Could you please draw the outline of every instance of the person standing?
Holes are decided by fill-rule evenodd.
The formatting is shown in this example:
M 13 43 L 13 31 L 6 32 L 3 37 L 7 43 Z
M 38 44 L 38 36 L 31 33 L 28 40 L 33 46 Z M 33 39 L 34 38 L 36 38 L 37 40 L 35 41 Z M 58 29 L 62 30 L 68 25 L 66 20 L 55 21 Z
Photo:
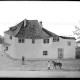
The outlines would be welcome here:
M 50 59 L 48 62 L 48 70 L 50 70 Z

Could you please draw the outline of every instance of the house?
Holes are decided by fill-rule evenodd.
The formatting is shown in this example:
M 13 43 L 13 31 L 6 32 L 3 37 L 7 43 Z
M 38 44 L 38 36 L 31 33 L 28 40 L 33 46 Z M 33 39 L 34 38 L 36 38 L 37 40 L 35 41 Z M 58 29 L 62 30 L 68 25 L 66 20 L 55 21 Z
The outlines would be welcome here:
M 15 26 L 9 28 L 9 30 L 4 32 L 4 40 L 7 45 L 5 47 L 5 52 L 11 56 L 13 58 L 17 58 L 21 59 L 23 55 L 27 60 L 30 59 L 64 59 L 73 58 L 74 60 L 75 56 L 75 38 L 73 37 L 60 36 L 47 30 L 48 29 L 43 28 L 42 23 L 43 22 L 38 22 L 38 20 L 27 20 L 25 19 Z

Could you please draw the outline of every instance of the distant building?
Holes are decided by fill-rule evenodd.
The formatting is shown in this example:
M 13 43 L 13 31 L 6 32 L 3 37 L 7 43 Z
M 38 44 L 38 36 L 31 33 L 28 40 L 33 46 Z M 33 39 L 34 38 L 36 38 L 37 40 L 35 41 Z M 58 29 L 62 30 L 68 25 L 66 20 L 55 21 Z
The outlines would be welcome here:
M 9 44 L 5 46 L 5 52 L 11 56 L 11 57 L 15 58 L 19 58 L 21 59 L 23 55 L 26 59 L 62 59 L 75 58 L 75 38 L 73 37 L 68 37 L 56 35 L 56 34 L 51 32 L 44 28 L 43 29 L 42 22 L 38 22 L 38 20 L 27 20 L 25 19 L 15 26 L 11 27 L 9 30 L 4 32 L 4 40 L 6 44 Z

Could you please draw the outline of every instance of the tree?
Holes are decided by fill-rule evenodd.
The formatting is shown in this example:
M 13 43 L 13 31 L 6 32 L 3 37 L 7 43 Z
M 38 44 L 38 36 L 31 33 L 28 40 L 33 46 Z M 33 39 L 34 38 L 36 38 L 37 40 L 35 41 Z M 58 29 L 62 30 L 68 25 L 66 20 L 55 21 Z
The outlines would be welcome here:
M 76 26 L 75 27 L 75 31 L 73 31 L 73 34 L 77 36 L 77 39 L 80 39 L 80 28 Z M 76 48 L 76 59 L 80 59 L 80 47 L 78 45 Z
M 76 59 L 80 59 L 80 47 L 76 47 Z
M 76 26 L 75 27 L 75 31 L 73 31 L 73 34 L 77 36 L 77 39 L 80 39 L 80 28 Z

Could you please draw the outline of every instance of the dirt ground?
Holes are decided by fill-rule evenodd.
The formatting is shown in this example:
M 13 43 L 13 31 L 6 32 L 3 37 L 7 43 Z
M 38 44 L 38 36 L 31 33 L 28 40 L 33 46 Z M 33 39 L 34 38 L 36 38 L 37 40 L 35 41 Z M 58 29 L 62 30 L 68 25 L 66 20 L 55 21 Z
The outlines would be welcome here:
M 50 70 L 46 70 L 48 69 L 48 64 L 47 60 L 43 61 L 40 60 L 36 61 L 38 60 L 34 61 L 30 60 L 29 61 L 25 61 L 23 66 L 22 64 L 22 61 L 20 60 L 14 60 L 10 58 L 7 54 L 0 54 L 0 71 L 48 71 Z M 64 72 L 68 71 L 66 72 L 73 71 L 78 71 L 79 73 L 80 69 L 80 60 L 78 59 L 73 59 L 75 60 L 71 59 L 72 60 L 69 59 L 67 60 L 60 60 L 60 61 L 62 64 L 62 69 L 58 69 L 60 68 L 58 67 L 55 69 L 54 70 L 52 63 L 51 66 L 51 70 L 50 71 L 66 71 Z

